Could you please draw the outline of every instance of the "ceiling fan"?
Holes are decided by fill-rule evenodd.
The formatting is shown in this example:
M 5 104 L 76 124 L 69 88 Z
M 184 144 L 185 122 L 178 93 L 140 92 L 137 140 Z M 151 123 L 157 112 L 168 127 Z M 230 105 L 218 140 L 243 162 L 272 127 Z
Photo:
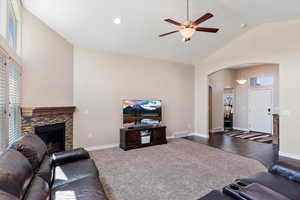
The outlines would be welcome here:
M 175 21 L 171 19 L 167 19 L 163 20 L 165 21 L 180 27 L 180 29 L 178 30 L 163 34 L 159 35 L 159 37 L 162 37 L 178 32 L 182 35 L 184 41 L 186 42 L 191 40 L 191 38 L 195 32 L 196 31 L 206 32 L 213 33 L 217 33 L 219 29 L 215 28 L 195 27 L 198 25 L 201 23 L 202 23 L 213 17 L 213 14 L 209 13 L 208 13 L 204 15 L 198 19 L 192 22 L 190 19 L 189 14 L 189 0 L 187 0 L 187 22 L 186 24 L 182 24 Z

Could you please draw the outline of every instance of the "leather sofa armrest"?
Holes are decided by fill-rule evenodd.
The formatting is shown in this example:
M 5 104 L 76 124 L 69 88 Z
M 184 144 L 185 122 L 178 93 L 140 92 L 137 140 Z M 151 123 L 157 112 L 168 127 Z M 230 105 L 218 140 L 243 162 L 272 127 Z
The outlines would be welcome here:
M 56 166 L 72 162 L 85 159 L 89 159 L 90 157 L 89 153 L 84 149 L 82 148 L 77 148 L 79 149 L 75 149 L 71 151 L 70 151 L 55 153 L 52 156 L 52 162 L 54 166 Z
M 298 168 L 294 166 L 284 163 L 279 162 L 274 165 L 270 167 L 269 172 L 273 174 L 288 178 L 290 180 L 294 181 L 298 183 L 300 183 L 300 168 Z

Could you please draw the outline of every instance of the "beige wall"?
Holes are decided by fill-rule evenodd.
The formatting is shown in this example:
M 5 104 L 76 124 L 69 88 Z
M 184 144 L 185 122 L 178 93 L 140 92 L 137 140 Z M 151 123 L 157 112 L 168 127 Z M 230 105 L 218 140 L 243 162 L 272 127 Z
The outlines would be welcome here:
M 249 80 L 245 85 L 241 85 L 235 82 L 235 102 L 234 123 L 234 127 L 244 129 L 248 129 L 248 92 L 250 88 L 250 78 L 261 76 L 273 76 L 274 82 L 272 87 L 264 87 L 272 90 L 273 98 L 272 103 L 273 101 L 273 107 L 272 112 L 278 114 L 279 110 L 279 65 L 273 64 L 265 65 L 246 67 L 236 70 L 236 80 L 243 79 Z
M 161 99 L 163 103 L 163 121 L 168 127 L 168 136 L 178 132 L 192 132 L 194 129 L 194 66 L 173 63 L 130 56 L 120 55 L 85 49 L 75 47 L 74 52 L 74 102 L 78 109 L 75 115 L 74 130 L 75 146 L 79 146 L 88 147 L 102 145 L 115 144 L 119 144 L 119 129 L 122 124 L 122 99 Z
M 73 105 L 73 46 L 37 18 L 24 9 L 23 15 L 22 34 L 22 48 L 23 70 L 23 86 L 22 90 L 23 96 L 23 106 L 56 106 Z
M 221 70 L 209 75 L 209 84 L 212 88 L 212 131 L 222 131 L 224 127 L 224 100 L 223 102 L 224 90 L 226 88 L 234 88 L 235 84 L 235 70 L 229 69 L 224 69 L 226 70 Z
M 280 150 L 284 155 L 300 156 L 300 149 L 299 147 L 300 135 L 297 131 L 300 117 L 300 108 L 299 104 L 300 100 L 299 90 L 300 72 L 300 61 L 299 57 L 300 47 L 300 42 L 299 38 L 300 32 L 300 20 L 292 21 L 276 23 L 266 24 L 257 27 L 231 42 L 226 46 L 207 58 L 207 59 L 197 65 L 196 72 L 196 84 L 195 88 L 196 96 L 196 106 L 195 123 L 196 131 L 204 134 L 208 133 L 208 75 L 213 72 L 228 67 L 248 63 L 276 63 L 280 64 L 279 71 L 279 91 L 280 113 Z M 289 31 L 292 26 L 294 31 Z

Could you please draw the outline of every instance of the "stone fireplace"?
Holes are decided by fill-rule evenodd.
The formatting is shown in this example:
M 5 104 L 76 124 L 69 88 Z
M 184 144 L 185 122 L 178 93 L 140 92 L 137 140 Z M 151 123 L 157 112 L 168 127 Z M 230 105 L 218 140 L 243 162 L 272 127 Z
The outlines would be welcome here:
M 73 114 L 75 110 L 75 107 L 34 107 L 28 108 L 22 108 L 22 135 L 31 134 L 35 134 L 39 136 L 47 145 L 48 150 L 50 153 L 67 150 L 73 150 Z

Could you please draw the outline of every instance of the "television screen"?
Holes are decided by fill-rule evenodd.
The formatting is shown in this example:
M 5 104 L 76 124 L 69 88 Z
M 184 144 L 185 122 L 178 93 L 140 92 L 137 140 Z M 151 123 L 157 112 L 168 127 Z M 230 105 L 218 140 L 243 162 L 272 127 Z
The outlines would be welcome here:
M 140 125 L 155 125 L 161 122 L 162 118 L 161 111 L 161 101 L 159 100 L 124 100 L 123 103 L 123 125 L 127 127 L 129 126 Z

